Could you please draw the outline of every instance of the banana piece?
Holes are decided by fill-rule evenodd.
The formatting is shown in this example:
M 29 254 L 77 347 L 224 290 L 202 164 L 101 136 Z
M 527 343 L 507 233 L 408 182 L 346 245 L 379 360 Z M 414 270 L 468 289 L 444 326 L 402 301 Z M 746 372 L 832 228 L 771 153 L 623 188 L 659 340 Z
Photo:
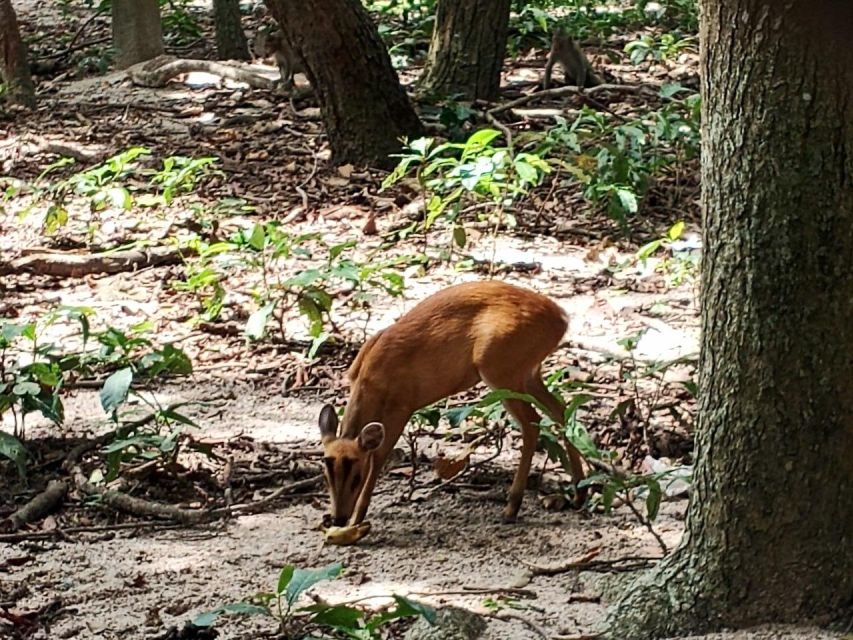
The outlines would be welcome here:
M 340 527 L 333 526 L 326 529 L 324 533 L 324 538 L 327 543 L 338 545 L 351 545 L 356 543 L 370 532 L 371 526 L 369 522 L 364 522 L 356 525 Z

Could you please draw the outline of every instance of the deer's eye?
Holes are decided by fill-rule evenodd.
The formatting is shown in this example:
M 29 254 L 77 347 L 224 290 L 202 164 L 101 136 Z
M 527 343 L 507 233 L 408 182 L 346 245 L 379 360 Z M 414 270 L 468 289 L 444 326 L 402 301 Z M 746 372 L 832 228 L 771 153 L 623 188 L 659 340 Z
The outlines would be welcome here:
M 334 473 L 334 458 L 330 457 L 325 457 L 324 460 L 327 472 L 330 479 Z

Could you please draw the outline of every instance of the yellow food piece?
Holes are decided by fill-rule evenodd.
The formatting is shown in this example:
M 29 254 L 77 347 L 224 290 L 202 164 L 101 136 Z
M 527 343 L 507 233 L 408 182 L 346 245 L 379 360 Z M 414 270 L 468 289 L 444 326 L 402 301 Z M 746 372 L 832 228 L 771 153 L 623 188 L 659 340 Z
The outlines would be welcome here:
M 327 543 L 338 545 L 349 545 L 354 544 L 364 537 L 370 530 L 371 526 L 369 522 L 364 522 L 356 525 L 340 527 L 333 526 L 325 530 L 324 537 Z

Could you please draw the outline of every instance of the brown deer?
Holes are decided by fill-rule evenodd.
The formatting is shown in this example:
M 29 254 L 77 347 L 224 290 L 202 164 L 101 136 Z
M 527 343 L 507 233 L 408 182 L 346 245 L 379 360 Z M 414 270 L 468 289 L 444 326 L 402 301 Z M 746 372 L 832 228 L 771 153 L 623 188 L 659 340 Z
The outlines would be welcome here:
M 548 409 L 552 421 L 564 424 L 564 404 L 548 390 L 541 376 L 541 362 L 557 348 L 567 328 L 567 316 L 557 304 L 540 294 L 499 281 L 481 281 L 451 286 L 423 300 L 395 323 L 377 333 L 364 344 L 348 372 L 352 387 L 339 432 L 335 409 L 327 404 L 320 413 L 319 424 L 324 451 L 325 475 L 331 499 L 331 518 L 335 525 L 357 525 L 364 521 L 379 473 L 414 411 L 472 387 L 481 380 L 494 389 L 504 389 L 532 396 Z M 523 446 L 502 519 L 506 522 L 515 522 L 522 501 L 538 436 L 539 415 L 531 404 L 517 399 L 506 399 L 502 404 L 521 426 Z M 576 507 L 583 503 L 586 491 L 576 486 L 584 477 L 581 454 L 569 441 L 565 443 L 576 489 Z

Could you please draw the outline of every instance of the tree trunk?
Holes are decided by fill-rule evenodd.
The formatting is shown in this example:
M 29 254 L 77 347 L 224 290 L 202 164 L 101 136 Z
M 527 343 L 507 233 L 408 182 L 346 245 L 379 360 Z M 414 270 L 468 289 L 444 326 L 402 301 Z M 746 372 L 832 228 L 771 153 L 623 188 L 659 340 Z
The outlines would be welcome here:
M 269 0 L 267 4 L 281 27 L 286 39 L 300 58 L 319 102 L 332 152 L 332 161 L 337 164 L 349 163 L 389 166 L 395 163 L 388 155 L 401 150 L 400 138 L 419 136 L 422 131 L 421 124 L 405 91 L 402 87 L 375 26 L 358 0 L 317 0 L 307 3 L 296 0 Z
M 764 0 L 704 0 L 702 8 L 704 258 L 702 264 L 703 330 L 694 497 L 688 512 L 687 531 L 679 550 L 629 587 L 610 613 L 610 637 L 636 640 L 769 622 L 825 623 L 851 613 L 853 606 L 853 148 L 853 51 L 848 42 L 853 29 L 853 3 L 833 0 L 796 0 L 772 5 Z
M 225 60 L 249 60 L 250 58 L 247 39 L 242 27 L 239 5 L 239 0 L 213 0 L 213 13 L 215 25 L 217 52 L 220 59 Z
M 465 99 L 495 101 L 498 97 L 507 39 L 511 0 L 438 0 L 436 19 L 421 87 L 424 92 L 441 95 L 462 95 Z
M 119 68 L 126 68 L 134 64 L 152 59 L 164 53 L 164 49 L 158 0 L 112 0 L 112 29 L 113 45 L 116 52 L 116 63 Z
M 10 0 L 0 0 L 0 56 L 0 78 L 7 85 L 6 94 L 7 98 L 10 102 L 30 107 L 35 106 L 35 98 L 34 87 L 27 61 L 26 48 L 21 38 L 17 17 Z

